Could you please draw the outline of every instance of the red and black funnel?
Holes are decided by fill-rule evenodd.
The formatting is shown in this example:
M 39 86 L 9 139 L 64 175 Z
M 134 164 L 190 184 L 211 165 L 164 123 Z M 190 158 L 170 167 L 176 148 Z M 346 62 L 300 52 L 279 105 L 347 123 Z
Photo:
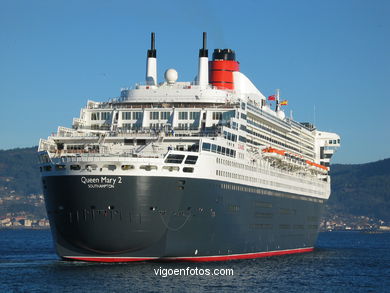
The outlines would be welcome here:
M 234 71 L 239 71 L 239 63 L 235 59 L 235 52 L 230 49 L 215 49 L 213 53 L 213 60 L 209 62 L 209 67 L 210 73 L 209 71 L 210 84 L 211 84 L 219 89 L 234 89 L 234 85 L 233 74 Z

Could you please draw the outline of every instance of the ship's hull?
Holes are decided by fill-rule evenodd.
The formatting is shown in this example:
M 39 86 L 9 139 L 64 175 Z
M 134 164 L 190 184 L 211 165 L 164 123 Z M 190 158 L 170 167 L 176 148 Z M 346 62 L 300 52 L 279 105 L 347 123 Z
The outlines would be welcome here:
M 188 178 L 141 176 L 68 176 L 43 176 L 43 183 L 46 205 L 57 252 L 64 259 L 114 262 L 152 260 L 166 260 L 205 261 L 250 258 L 281 254 L 304 252 L 313 250 L 317 235 L 318 223 L 325 201 L 295 194 L 279 192 L 214 180 Z

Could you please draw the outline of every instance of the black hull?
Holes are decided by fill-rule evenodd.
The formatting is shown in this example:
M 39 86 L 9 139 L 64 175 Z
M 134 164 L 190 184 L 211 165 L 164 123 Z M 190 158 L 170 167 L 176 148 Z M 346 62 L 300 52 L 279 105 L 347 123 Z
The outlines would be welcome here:
M 115 176 L 47 176 L 42 179 L 47 210 L 58 255 L 66 259 L 105 261 L 170 260 L 188 260 L 193 261 L 222 260 L 238 258 L 248 258 L 288 253 L 303 252 L 312 250 L 316 240 L 319 220 L 325 201 L 293 194 L 278 192 L 213 180 L 165 177 Z

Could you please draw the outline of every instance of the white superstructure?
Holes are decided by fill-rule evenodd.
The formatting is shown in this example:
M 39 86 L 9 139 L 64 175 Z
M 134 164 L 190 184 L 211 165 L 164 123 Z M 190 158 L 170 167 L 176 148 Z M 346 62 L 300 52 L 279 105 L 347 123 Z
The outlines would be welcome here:
M 258 193 L 269 190 L 302 195 L 314 201 L 327 199 L 330 193 L 329 160 L 341 143 L 338 134 L 319 131 L 310 123 L 299 123 L 286 117 L 280 108 L 278 93 L 275 98 L 277 106 L 274 111 L 265 97 L 244 74 L 235 69 L 223 69 L 224 65 L 239 68 L 232 50 L 215 50 L 213 60 L 209 63 L 205 43 L 199 54 L 198 76 L 194 82 L 177 82 L 177 72 L 172 69 L 167 70 L 164 82 L 157 83 L 157 63 L 153 34 L 152 47 L 148 52 L 146 80 L 145 84 L 122 90 L 120 97 L 104 102 L 88 101 L 86 107 L 82 109 L 78 118 L 74 118 L 72 128 L 59 127 L 57 132 L 46 139 L 41 139 L 39 147 L 42 172 L 47 172 L 48 176 L 64 175 L 133 176 L 185 177 L 210 179 L 223 182 L 222 189 L 244 189 L 248 192 Z M 110 181 L 104 186 L 95 188 L 109 188 Z M 94 182 L 84 182 L 93 186 Z M 226 72 L 232 76 L 225 77 Z M 222 83 L 229 85 L 226 89 Z

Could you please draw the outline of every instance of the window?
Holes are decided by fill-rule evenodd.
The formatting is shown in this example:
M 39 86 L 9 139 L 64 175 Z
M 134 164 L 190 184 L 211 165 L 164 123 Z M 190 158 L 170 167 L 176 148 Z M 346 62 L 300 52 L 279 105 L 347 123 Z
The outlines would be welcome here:
M 122 112 L 122 120 L 131 120 L 131 112 Z
M 130 170 L 134 169 L 134 165 L 123 165 L 122 164 L 121 169 L 127 171 L 125 170 Z
M 170 154 L 165 161 L 165 163 L 181 164 L 185 156 L 184 155 Z
M 61 171 L 65 170 L 65 165 L 64 165 L 60 164 L 62 165 L 57 165 L 55 166 L 56 170 Z
M 110 120 L 111 118 L 111 113 L 109 112 L 101 112 L 101 120 Z
M 111 171 L 113 171 L 117 168 L 116 165 L 103 165 L 102 167 L 103 169 L 107 169 Z
M 150 119 L 153 120 L 158 120 L 159 118 L 159 112 L 150 112 Z
M 79 165 L 71 165 L 70 168 L 72 170 L 80 170 L 81 168 L 81 166 Z
M 200 112 L 190 112 L 190 120 L 198 120 L 200 116 Z
M 143 113 L 141 112 L 133 112 L 133 120 L 135 120 L 142 119 Z
M 91 113 L 91 120 L 100 120 L 100 113 L 98 112 L 93 112 L 95 113 Z
M 211 144 L 209 143 L 203 143 L 202 149 L 206 151 L 210 151 L 211 147 Z
M 239 140 L 240 142 L 244 142 L 245 143 L 246 142 L 246 138 L 241 136 L 239 136 Z
M 220 120 L 222 117 L 222 112 L 213 112 L 212 115 L 212 119 L 215 120 Z
M 141 165 L 140 168 L 141 169 L 146 171 L 157 170 L 157 166 L 153 165 Z
M 163 120 L 169 120 L 170 118 L 170 112 L 161 112 L 160 115 L 160 119 Z
M 194 172 L 194 168 L 192 167 L 184 167 L 183 170 L 183 172 L 192 173 Z
M 182 120 L 187 120 L 188 118 L 188 112 L 179 112 L 179 118 L 177 119 Z
M 196 156 L 188 155 L 185 161 L 185 164 L 192 164 L 192 165 L 196 164 L 198 157 L 199 156 Z
M 180 168 L 176 166 L 163 166 L 163 170 L 168 170 L 170 172 L 175 171 L 179 171 Z

